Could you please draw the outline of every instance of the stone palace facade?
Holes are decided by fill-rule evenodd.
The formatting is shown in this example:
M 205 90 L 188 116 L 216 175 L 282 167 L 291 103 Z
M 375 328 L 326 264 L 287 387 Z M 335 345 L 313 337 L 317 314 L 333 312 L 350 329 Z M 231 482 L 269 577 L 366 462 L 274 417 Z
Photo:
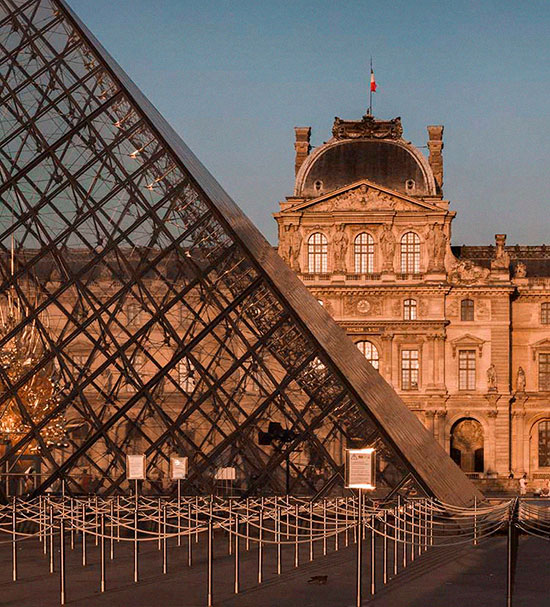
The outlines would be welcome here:
M 400 118 L 384 122 L 367 115 L 357 121 L 335 120 L 330 140 L 311 150 L 309 127 L 296 127 L 295 193 L 282 201 L 276 217 L 279 233 L 279 252 L 323 306 L 347 332 L 364 355 L 393 387 L 465 472 L 478 479 L 518 477 L 526 471 L 535 487 L 550 475 L 550 250 L 543 246 L 506 246 L 506 234 L 496 234 L 494 246 L 451 246 L 453 211 L 443 194 L 443 126 L 428 126 L 428 157 L 404 138 Z

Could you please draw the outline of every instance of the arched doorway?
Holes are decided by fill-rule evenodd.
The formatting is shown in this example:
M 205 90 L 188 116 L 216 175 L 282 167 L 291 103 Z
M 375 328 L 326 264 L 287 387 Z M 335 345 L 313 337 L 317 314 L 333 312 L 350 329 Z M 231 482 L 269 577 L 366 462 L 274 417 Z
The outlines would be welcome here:
M 480 473 L 484 471 L 484 438 L 482 425 L 477 420 L 470 418 L 463 418 L 455 423 L 451 430 L 451 457 L 464 472 L 469 473 Z

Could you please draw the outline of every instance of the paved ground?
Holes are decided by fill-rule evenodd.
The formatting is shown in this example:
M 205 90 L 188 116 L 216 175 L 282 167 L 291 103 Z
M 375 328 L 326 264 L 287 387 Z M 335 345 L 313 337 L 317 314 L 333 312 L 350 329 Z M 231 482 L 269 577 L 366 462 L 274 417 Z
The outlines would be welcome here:
M 204 546 L 203 541 L 194 547 L 194 564 L 192 568 L 187 567 L 187 547 L 169 546 L 169 571 L 166 576 L 161 573 L 162 555 L 152 541 L 140 554 L 141 582 L 133 583 L 133 558 L 130 545 L 115 544 L 115 561 L 107 561 L 107 593 L 99 593 L 99 551 L 93 544 L 89 546 L 89 564 L 83 569 L 78 543 L 74 552 L 68 549 L 67 580 L 68 605 L 76 607 L 152 607 L 206 607 L 206 568 Z M 218 535 L 216 542 L 214 605 L 221 607 L 354 607 L 355 549 L 351 547 L 322 556 L 322 547 L 318 546 L 315 560 L 308 563 L 307 545 L 302 548 L 301 559 L 305 564 L 294 570 L 292 551 L 283 554 L 283 575 L 276 576 L 274 553 L 266 550 L 265 581 L 260 587 L 256 582 L 257 568 L 257 550 L 241 551 L 242 593 L 233 595 L 233 557 L 227 556 L 227 539 Z M 364 582 L 365 604 L 380 607 L 468 607 L 472 605 L 487 607 L 502 607 L 505 602 L 506 540 L 500 535 L 477 547 L 432 548 L 411 564 L 386 586 L 379 589 L 373 600 L 368 595 L 368 574 Z M 0 545 L 0 606 L 46 607 L 59 605 L 59 573 L 48 574 L 48 561 L 42 554 L 37 542 L 33 541 L 19 548 L 19 582 L 11 583 L 11 545 Z M 550 605 L 550 575 L 547 569 L 550 552 L 549 542 L 529 537 L 521 537 L 514 607 L 541 607 Z M 314 575 L 328 575 L 326 585 L 308 584 L 308 580 Z M 381 569 L 380 557 L 376 565 Z

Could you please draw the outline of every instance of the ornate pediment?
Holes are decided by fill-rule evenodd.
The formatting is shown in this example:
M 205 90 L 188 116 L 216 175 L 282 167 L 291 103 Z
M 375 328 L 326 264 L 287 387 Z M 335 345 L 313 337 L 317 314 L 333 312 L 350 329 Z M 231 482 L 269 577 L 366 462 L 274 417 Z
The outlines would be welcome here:
M 532 344 L 531 343 L 529 347 L 532 353 L 533 360 L 536 360 L 537 353 L 540 351 L 550 352 L 550 338 L 545 338 Z
M 480 358 L 482 354 L 483 345 L 486 341 L 470 334 L 466 334 L 449 342 L 452 348 L 453 357 L 456 357 L 456 351 L 463 349 L 476 349 Z
M 394 191 L 381 187 L 366 180 L 362 181 L 299 204 L 286 210 L 294 212 L 299 211 L 310 211 L 331 213 L 337 211 L 420 211 L 424 212 L 431 211 L 441 212 L 440 208 L 430 203 L 409 197 Z

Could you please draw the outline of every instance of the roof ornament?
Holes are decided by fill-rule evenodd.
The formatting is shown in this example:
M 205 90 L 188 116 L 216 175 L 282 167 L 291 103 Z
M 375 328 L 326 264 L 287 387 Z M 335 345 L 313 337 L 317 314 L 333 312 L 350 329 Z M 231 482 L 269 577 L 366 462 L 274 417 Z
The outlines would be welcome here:
M 400 116 L 388 121 L 376 120 L 372 115 L 365 114 L 360 121 L 346 121 L 336 117 L 335 118 L 332 130 L 332 135 L 336 140 L 365 138 L 368 139 L 402 139 L 403 130 Z

